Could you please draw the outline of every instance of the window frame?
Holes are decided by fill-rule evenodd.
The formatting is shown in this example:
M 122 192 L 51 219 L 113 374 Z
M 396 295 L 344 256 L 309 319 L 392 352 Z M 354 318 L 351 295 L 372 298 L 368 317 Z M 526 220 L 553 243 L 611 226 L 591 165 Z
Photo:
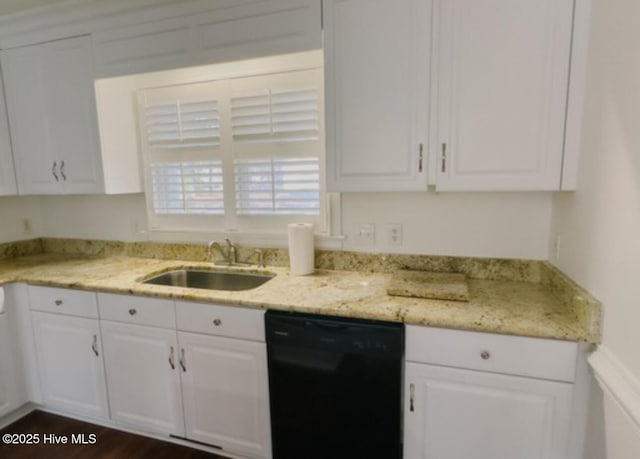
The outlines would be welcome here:
M 204 78 L 185 79 L 165 85 L 152 85 L 139 88 L 137 92 L 140 143 L 142 152 L 143 178 L 149 232 L 160 238 L 164 235 L 176 235 L 177 233 L 234 235 L 256 240 L 264 239 L 281 240 L 286 233 L 287 224 L 293 222 L 313 222 L 316 226 L 315 233 L 326 240 L 338 232 L 339 224 L 331 226 L 333 220 L 339 221 L 339 196 L 326 192 L 326 180 L 324 98 L 323 68 L 320 57 L 313 65 L 306 64 L 282 69 L 274 68 L 253 73 L 245 72 L 231 76 L 225 75 L 219 78 Z M 318 94 L 318 136 L 317 145 L 319 165 L 320 211 L 318 216 L 311 217 L 303 215 L 237 215 L 235 207 L 235 194 L 234 159 L 244 158 L 243 153 L 235 157 L 233 149 L 227 150 L 222 154 L 224 177 L 225 212 L 223 216 L 207 215 L 165 215 L 161 217 L 154 212 L 150 161 L 150 150 L 144 130 L 145 111 L 145 90 L 169 88 L 181 85 L 218 84 L 227 85 L 225 98 L 217 103 L 222 113 L 225 109 L 230 114 L 230 103 L 233 92 L 229 88 L 229 82 L 258 77 L 306 71 L 313 72 Z M 221 143 L 223 138 L 232 139 L 231 125 L 221 126 Z M 294 142 L 284 142 L 283 146 L 295 149 Z

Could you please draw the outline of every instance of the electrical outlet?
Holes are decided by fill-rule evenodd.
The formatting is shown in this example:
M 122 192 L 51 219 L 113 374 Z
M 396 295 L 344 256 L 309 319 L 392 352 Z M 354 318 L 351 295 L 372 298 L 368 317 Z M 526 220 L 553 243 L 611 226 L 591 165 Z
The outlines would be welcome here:
M 361 224 L 359 227 L 358 233 L 356 237 L 357 244 L 360 246 L 371 246 L 375 245 L 375 224 Z
M 393 246 L 401 246 L 403 242 L 402 224 L 398 223 L 391 223 L 387 225 L 387 239 L 388 245 Z
M 561 236 L 560 234 L 556 234 L 555 239 L 555 245 L 554 249 L 555 253 L 555 260 L 559 260 L 560 258 L 561 240 Z

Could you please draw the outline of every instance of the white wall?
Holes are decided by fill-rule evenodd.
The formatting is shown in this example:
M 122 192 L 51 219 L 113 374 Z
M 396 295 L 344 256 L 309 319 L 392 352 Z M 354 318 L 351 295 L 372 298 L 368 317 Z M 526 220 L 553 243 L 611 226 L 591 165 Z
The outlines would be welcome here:
M 41 212 L 43 228 L 43 234 L 48 237 L 99 239 L 105 239 L 129 241 L 143 240 L 145 236 L 140 232 L 146 230 L 146 207 L 143 193 L 131 195 L 95 196 L 51 196 L 41 197 Z
M 595 2 L 588 69 L 587 92 L 577 192 L 559 195 L 553 198 L 552 231 L 552 262 L 603 302 L 604 310 L 603 343 L 636 378 L 640 380 L 640 359 L 637 354 L 640 347 L 640 254 L 640 3 L 636 0 L 609 0 L 605 2 Z M 622 438 L 623 431 L 610 424 L 608 428 L 608 458 L 638 458 L 638 451 L 627 450 L 620 445 L 634 441 Z M 556 235 L 560 236 L 559 258 L 555 256 L 554 240 Z
M 349 250 L 440 255 L 506 258 L 547 259 L 551 208 L 551 193 L 424 193 L 345 193 L 342 197 L 342 216 L 343 232 L 347 237 L 343 247 Z M 358 238 L 360 224 L 375 224 L 376 234 L 374 246 L 363 245 Z M 402 247 L 389 244 L 389 223 L 402 223 L 403 241 Z
M 626 364 L 636 377 L 640 377 L 640 359 L 637 354 L 640 347 L 640 302 L 640 140 L 640 3 L 636 0 L 609 0 L 596 3 L 588 72 L 587 94 L 578 187 L 578 192 L 558 195 L 553 199 L 552 236 L 561 235 L 560 257 L 551 259 L 556 265 L 603 302 L 605 309 L 604 342 Z
M 0 197 L 0 243 L 39 237 L 43 234 L 43 221 L 40 209 L 40 200 L 36 197 Z
M 551 195 L 547 193 L 346 193 L 342 195 L 342 218 L 345 250 L 461 256 L 508 258 L 547 259 L 551 206 Z M 0 198 L 0 215 L 7 215 L 0 227 L 0 242 L 40 236 L 134 241 L 149 239 L 145 233 L 147 222 L 144 195 L 137 194 L 110 196 L 59 196 Z M 376 224 L 376 237 L 374 246 L 361 245 L 357 238 L 360 224 Z M 388 244 L 388 223 L 401 223 L 403 231 L 403 245 L 395 246 Z M 22 229 L 22 218 L 32 219 L 33 232 L 28 236 Z M 163 234 L 162 239 L 190 240 L 179 234 Z

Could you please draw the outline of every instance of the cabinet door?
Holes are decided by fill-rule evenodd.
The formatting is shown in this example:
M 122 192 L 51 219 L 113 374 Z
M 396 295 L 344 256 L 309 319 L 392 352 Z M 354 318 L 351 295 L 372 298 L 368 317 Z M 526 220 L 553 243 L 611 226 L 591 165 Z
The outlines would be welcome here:
M 566 458 L 568 443 L 572 390 L 572 384 L 412 363 L 408 362 L 405 369 L 405 424 L 404 457 L 408 459 L 561 459 Z
M 9 116 L 20 189 L 22 194 L 97 193 L 103 191 L 103 181 L 99 153 L 90 37 L 79 37 L 3 51 L 3 59 Z
M 257 458 L 270 459 L 271 453 L 268 384 L 266 357 L 266 347 L 264 343 L 179 332 L 178 336 L 181 354 L 183 397 L 187 438 L 220 447 L 225 451 Z
M 13 159 L 11 142 L 9 132 L 8 120 L 6 112 L 6 105 L 1 72 L 0 75 L 0 195 L 17 195 L 18 193 L 15 175 L 14 163 Z
M 184 420 L 182 406 L 176 330 L 163 329 L 101 321 L 101 327 L 104 346 L 105 363 L 112 420 L 121 425 L 165 435 L 184 436 Z
M 101 340 L 97 320 L 38 312 L 32 312 L 36 348 L 44 405 L 49 408 L 100 419 L 109 419 L 104 369 L 101 351 Z
M 59 172 L 59 161 L 55 156 L 55 150 L 52 144 L 51 120 L 47 106 L 46 71 L 44 64 L 45 45 L 38 45 L 2 51 L 2 60 L 8 112 L 18 182 L 21 194 L 54 194 L 63 192 Z
M 436 85 L 437 99 L 436 107 L 437 135 L 432 150 L 437 152 L 437 189 L 442 190 L 556 190 L 560 187 L 571 40 L 573 0 L 435 0 L 434 34 L 436 42 L 434 49 L 434 65 L 437 69 Z
M 328 191 L 371 191 L 426 190 L 427 184 L 426 167 L 427 120 L 429 73 L 430 16 L 431 0 L 329 0 L 323 2 L 325 58 L 327 165 Z
M 59 161 L 59 172 L 65 193 L 76 194 L 99 193 L 103 188 L 97 128 L 97 117 L 95 105 L 95 92 L 93 82 L 93 60 L 90 36 L 86 36 L 52 42 L 45 45 L 47 52 L 44 59 L 46 72 L 47 109 L 52 131 L 52 139 L 55 150 L 55 156 Z

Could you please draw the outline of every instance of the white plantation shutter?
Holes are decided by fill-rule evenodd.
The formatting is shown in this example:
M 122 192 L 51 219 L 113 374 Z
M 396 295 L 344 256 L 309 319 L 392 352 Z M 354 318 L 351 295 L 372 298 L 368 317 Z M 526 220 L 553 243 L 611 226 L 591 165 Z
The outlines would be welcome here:
M 256 142 L 283 141 L 318 140 L 319 132 L 319 96 L 316 88 L 302 88 L 290 90 L 267 90 L 257 94 L 233 97 L 231 101 L 232 119 L 232 130 L 234 141 L 252 141 Z
M 320 160 L 323 156 L 321 71 L 309 70 L 282 74 L 268 75 L 232 81 L 231 116 L 234 151 L 235 205 L 237 216 L 321 216 L 323 204 L 323 193 Z
M 322 69 L 316 69 L 148 89 L 141 92 L 140 103 L 141 131 L 146 169 L 147 198 L 150 220 L 154 228 L 215 228 L 277 231 L 284 232 L 288 221 L 305 221 L 317 223 L 319 229 L 324 228 L 324 153 Z
M 151 163 L 151 186 L 153 197 L 153 207 L 156 214 L 183 214 L 220 215 L 224 214 L 223 175 L 222 161 L 207 161 L 159 162 Z
M 220 116 L 217 100 L 187 101 L 176 100 L 169 102 L 152 105 L 145 107 L 145 121 L 149 146 L 157 148 L 172 148 L 194 146 L 220 146 Z
M 301 159 L 241 160 L 236 161 L 234 167 L 236 199 L 236 210 L 239 215 L 320 215 L 320 207 L 319 160 L 315 158 L 303 158 Z

